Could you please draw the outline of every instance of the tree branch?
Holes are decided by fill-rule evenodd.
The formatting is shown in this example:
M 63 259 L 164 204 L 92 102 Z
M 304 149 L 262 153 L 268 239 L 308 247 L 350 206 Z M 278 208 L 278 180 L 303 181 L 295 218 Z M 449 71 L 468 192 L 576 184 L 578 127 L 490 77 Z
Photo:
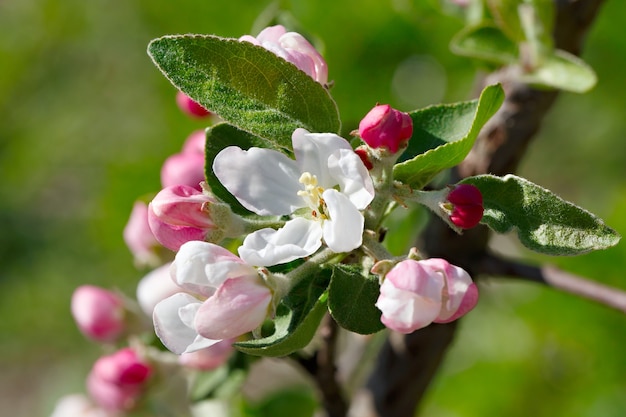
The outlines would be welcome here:
M 541 283 L 556 289 L 594 301 L 626 313 L 626 292 L 565 271 L 553 266 L 546 266 L 538 267 L 492 255 L 486 255 L 481 265 L 481 274 L 507 278 L 514 278 Z

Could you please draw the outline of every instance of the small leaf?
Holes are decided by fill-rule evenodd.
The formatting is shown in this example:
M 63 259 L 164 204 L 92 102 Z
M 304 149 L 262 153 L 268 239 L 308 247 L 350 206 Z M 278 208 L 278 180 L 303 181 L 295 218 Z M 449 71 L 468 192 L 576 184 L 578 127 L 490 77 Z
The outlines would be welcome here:
M 450 44 L 451 50 L 458 55 L 466 56 L 504 65 L 516 63 L 520 55 L 517 45 L 507 37 L 501 30 L 496 27 L 488 25 L 479 25 L 481 26 L 467 27 L 455 35 Z
M 205 176 L 208 184 L 214 194 L 230 206 L 235 213 L 242 215 L 251 214 L 239 202 L 220 182 L 213 171 L 212 167 L 214 159 L 221 150 L 229 146 L 237 146 L 245 150 L 254 146 L 259 147 L 272 147 L 270 142 L 264 139 L 249 133 L 243 131 L 227 123 L 221 123 L 206 129 L 205 166 Z
M 447 105 L 440 105 L 430 107 L 410 113 L 413 120 L 413 135 L 403 156 L 408 155 L 411 159 L 395 165 L 393 171 L 394 179 L 405 183 L 416 189 L 420 189 L 425 185 L 437 174 L 443 170 L 458 165 L 464 159 L 471 149 L 481 129 L 488 120 L 500 107 L 504 98 L 504 93 L 500 85 L 491 85 L 484 89 L 478 100 Z
M 345 265 L 334 265 L 330 284 L 328 305 L 330 313 L 340 326 L 350 331 L 361 334 L 372 334 L 385 328 L 380 319 L 382 313 L 375 305 L 379 295 L 380 289 L 377 277 L 372 275 L 364 276 L 358 268 Z
M 340 124 L 337 106 L 325 88 L 295 66 L 262 47 L 232 39 L 208 35 L 177 35 L 155 39 L 148 46 L 149 55 L 167 78 L 179 89 L 206 108 L 216 113 L 232 125 L 273 142 L 275 147 L 291 148 L 291 133 L 300 126 L 313 132 L 339 132 Z
M 313 337 L 323 316 L 327 311 L 325 298 L 323 295 L 328 285 L 330 277 L 330 271 L 321 269 L 318 273 L 306 278 L 295 286 L 289 294 L 282 300 L 277 309 L 276 316 L 274 320 L 274 331 L 271 335 L 258 339 L 235 343 L 234 345 L 238 350 L 252 355 L 278 357 L 288 355 L 307 346 Z
M 487 4 L 498 26 L 512 40 L 516 42 L 524 40 L 524 35 L 518 13 L 518 6 L 524 3 L 524 0 L 487 0 Z
M 620 239 L 619 234 L 604 224 L 602 220 L 591 213 L 573 204 L 562 199 L 551 192 L 525 179 L 512 175 L 507 175 L 502 178 L 490 175 L 465 178 L 462 183 L 473 184 L 482 191 L 485 211 L 482 222 L 498 233 L 504 233 L 515 229 L 522 244 L 531 250 L 550 255 L 578 255 L 594 250 L 603 249 L 616 245 Z
M 597 77 L 593 69 L 581 59 L 563 50 L 555 50 L 552 54 L 545 57 L 541 65 L 532 72 L 524 74 L 520 77 L 520 81 L 530 84 L 538 85 L 579 93 L 583 93 L 588 91 L 596 85 Z

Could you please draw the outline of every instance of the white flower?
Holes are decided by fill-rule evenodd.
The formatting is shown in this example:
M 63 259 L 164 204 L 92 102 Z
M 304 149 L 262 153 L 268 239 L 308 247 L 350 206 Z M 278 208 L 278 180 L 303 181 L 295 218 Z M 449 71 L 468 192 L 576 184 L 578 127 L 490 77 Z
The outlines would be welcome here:
M 313 254 L 321 247 L 323 240 L 333 252 L 348 252 L 361 246 L 364 223 L 364 218 L 360 211 L 366 208 L 374 196 L 374 189 L 367 168 L 345 139 L 330 133 L 310 133 L 303 129 L 296 129 L 292 136 L 295 161 L 277 151 L 259 148 L 251 148 L 247 151 L 234 146 L 223 149 L 216 157 L 213 164 L 213 170 L 220 181 L 239 201 L 243 206 L 259 215 L 288 215 L 300 210 L 295 214 L 304 214 L 289 221 L 280 230 L 262 229 L 247 236 L 239 250 L 240 257 L 251 265 L 268 266 L 287 262 Z
M 266 318 L 272 297 L 272 292 L 262 281 L 255 269 L 222 247 L 211 243 L 199 241 L 191 241 L 182 245 L 172 265 L 171 274 L 176 284 L 189 293 L 179 292 L 159 302 L 154 309 L 153 318 L 156 333 L 166 347 L 173 352 L 179 354 L 192 352 L 209 347 L 225 339 L 234 338 L 257 328 Z

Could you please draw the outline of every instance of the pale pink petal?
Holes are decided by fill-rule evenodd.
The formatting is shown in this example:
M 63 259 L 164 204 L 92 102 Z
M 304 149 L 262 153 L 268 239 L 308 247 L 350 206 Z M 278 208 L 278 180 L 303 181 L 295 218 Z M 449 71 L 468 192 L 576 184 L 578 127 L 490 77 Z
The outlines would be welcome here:
M 328 70 L 327 63 L 318 51 L 301 35 L 295 32 L 289 32 L 281 36 L 280 39 L 281 46 L 290 51 L 296 51 L 307 56 L 313 63 L 314 70 L 312 77 L 321 84 L 326 84 L 328 80 Z
M 296 194 L 302 188 L 299 179 L 301 174 L 295 161 L 281 153 L 270 149 L 252 148 L 246 151 L 236 147 L 226 147 L 216 157 L 213 164 L 213 170 L 220 181 L 237 199 L 243 206 L 259 215 L 283 215 L 292 213 L 296 209 L 304 206 L 303 200 Z
M 184 289 L 209 297 L 229 277 L 251 274 L 256 275 L 255 271 L 252 267 L 223 247 L 208 242 L 192 241 L 182 245 L 173 262 L 170 271 L 173 280 Z
M 180 310 L 191 304 L 197 304 L 199 309 L 201 301 L 190 295 L 185 293 L 178 293 L 162 301 L 156 305 L 153 315 L 153 321 L 156 334 L 165 346 L 174 353 L 179 354 L 211 346 L 220 340 L 210 340 L 198 335 L 197 331 L 193 327 L 189 327 L 183 320 L 184 314 L 189 312 L 189 309 L 183 310 L 183 316 L 181 317 Z
M 248 264 L 258 266 L 270 266 L 289 262 L 312 254 L 318 250 L 321 245 L 322 231 L 319 222 L 305 219 L 301 217 L 297 217 L 287 222 L 282 228 L 276 230 L 268 228 L 259 230 L 248 235 L 245 239 L 242 246 L 238 249 L 240 257 Z
M 282 36 L 286 33 L 285 27 L 281 25 L 274 25 L 276 26 L 271 26 L 264 29 L 257 35 L 256 39 L 261 42 L 272 42 L 277 43 Z
M 326 203 L 330 219 L 323 221 L 323 238 L 327 246 L 333 251 L 338 253 L 351 251 L 361 246 L 364 224 L 364 220 L 363 216 L 350 201 L 345 195 L 334 189 L 327 189 L 323 194 L 323 198 Z
M 182 288 L 177 285 L 171 278 L 170 273 L 170 268 L 171 264 L 167 263 L 145 275 L 138 284 L 136 292 L 137 300 L 141 308 L 147 316 L 152 317 L 154 307 L 161 301 L 166 298 L 182 291 Z
M 260 326 L 266 318 L 272 297 L 271 291 L 257 280 L 246 277 L 228 279 L 218 290 L 215 294 L 204 302 L 196 314 L 195 326 L 199 334 L 206 338 L 213 339 L 226 339 L 236 337 L 253 330 Z

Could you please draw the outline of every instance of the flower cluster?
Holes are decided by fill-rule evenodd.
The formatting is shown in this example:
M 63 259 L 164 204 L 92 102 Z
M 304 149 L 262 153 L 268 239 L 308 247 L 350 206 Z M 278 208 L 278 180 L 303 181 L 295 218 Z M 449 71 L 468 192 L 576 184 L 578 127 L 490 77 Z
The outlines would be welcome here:
M 72 313 L 80 330 L 90 339 L 108 345 L 116 344 L 118 350 L 97 360 L 87 379 L 88 396 L 70 397 L 59 403 L 54 416 L 66 413 L 77 415 L 122 415 L 136 409 L 148 396 L 151 387 L 158 386 L 159 367 L 170 366 L 174 355 L 179 368 L 205 371 L 222 366 L 237 346 L 263 337 L 263 325 L 286 309 L 302 308 L 289 298 L 299 284 L 326 277 L 341 267 L 354 272 L 355 279 L 378 275 L 381 283 L 378 299 L 369 301 L 381 311 L 374 323 L 402 333 L 413 332 L 432 323 L 443 323 L 455 320 L 474 308 L 478 298 L 477 288 L 468 273 L 442 259 L 421 259 L 412 252 L 403 257 L 392 257 L 383 244 L 384 218 L 401 202 L 416 202 L 426 205 L 456 229 L 474 227 L 482 220 L 482 195 L 475 186 L 461 185 L 430 193 L 395 182 L 393 167 L 413 136 L 413 117 L 388 105 L 377 105 L 367 113 L 354 133 L 362 142 L 357 148 L 336 133 L 314 132 L 297 127 L 291 134 L 291 147 L 262 147 L 236 140 L 237 146 L 217 146 L 206 142 L 204 131 L 192 132 L 179 152 L 166 159 L 160 173 L 162 189 L 148 201 L 136 201 L 123 236 L 138 265 L 155 267 L 137 285 L 137 304 L 114 292 L 88 285 L 78 288 L 72 299 Z M 305 38 L 280 26 L 264 29 L 257 37 L 245 36 L 238 40 L 263 47 L 289 62 L 327 88 L 328 72 L 325 60 Z M 176 102 L 186 114 L 201 118 L 211 113 L 180 91 Z M 168 352 L 161 352 L 139 335 L 146 331 L 145 319 Z M 309 301 L 323 306 L 326 287 Z

